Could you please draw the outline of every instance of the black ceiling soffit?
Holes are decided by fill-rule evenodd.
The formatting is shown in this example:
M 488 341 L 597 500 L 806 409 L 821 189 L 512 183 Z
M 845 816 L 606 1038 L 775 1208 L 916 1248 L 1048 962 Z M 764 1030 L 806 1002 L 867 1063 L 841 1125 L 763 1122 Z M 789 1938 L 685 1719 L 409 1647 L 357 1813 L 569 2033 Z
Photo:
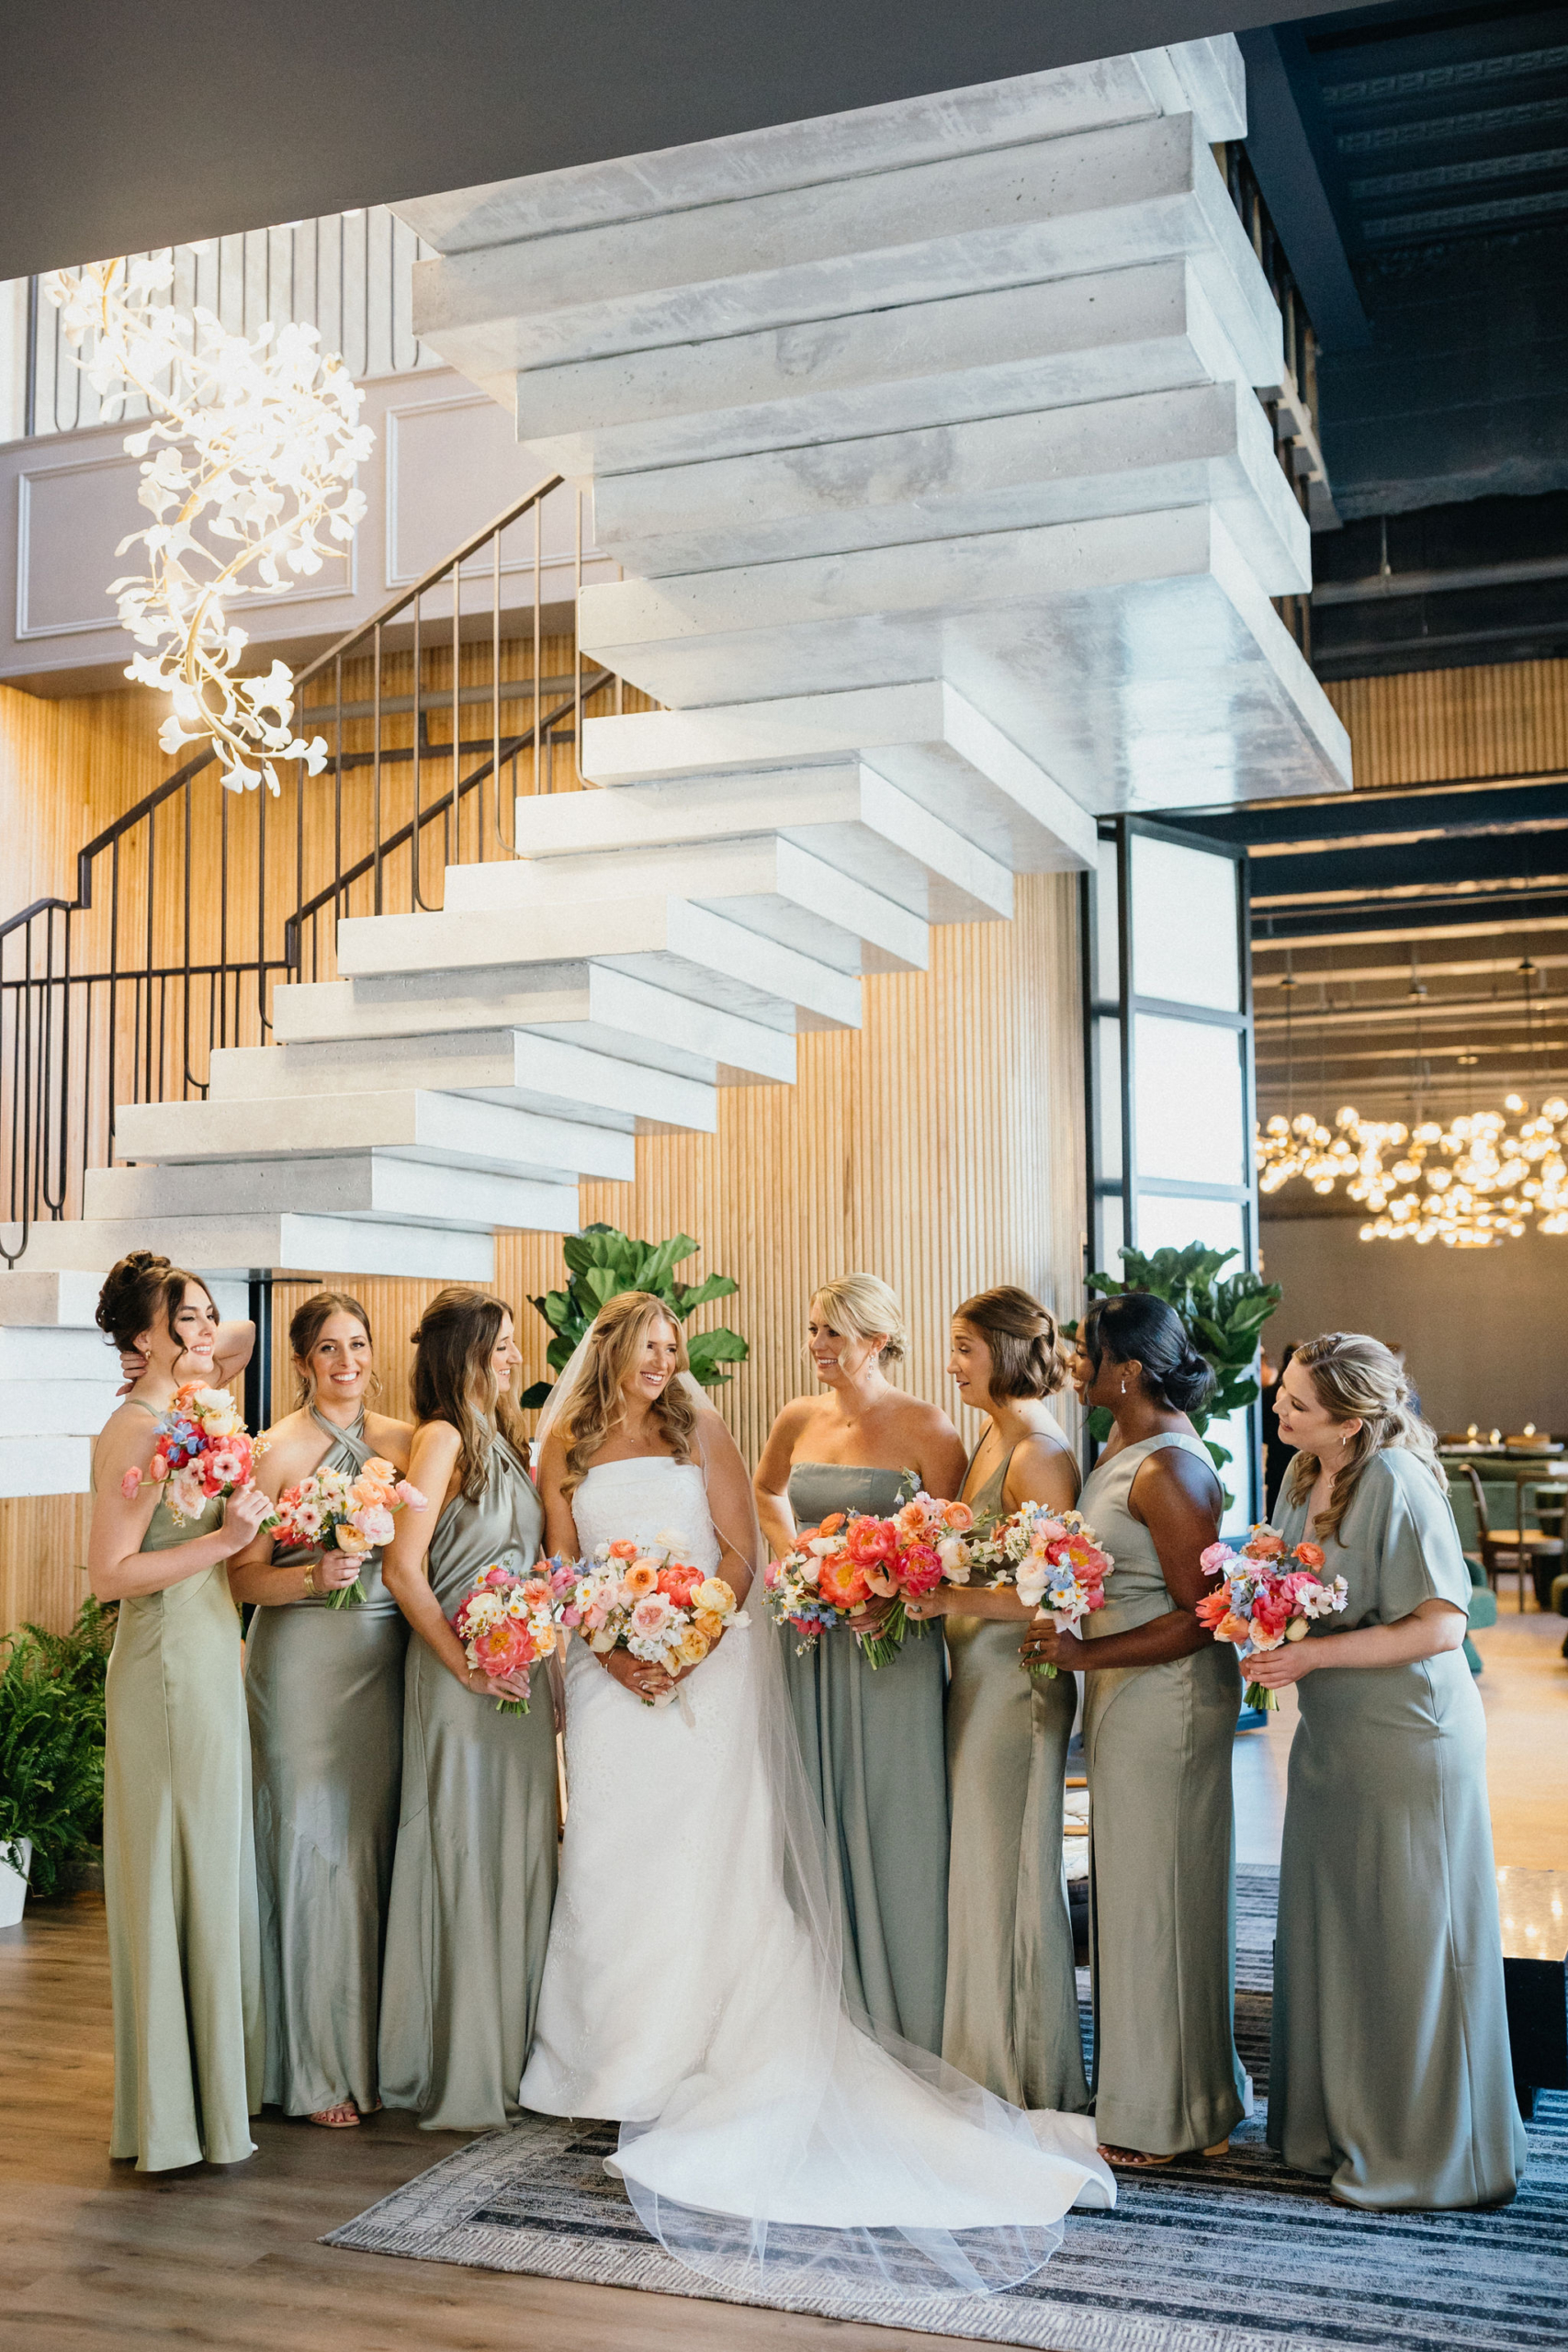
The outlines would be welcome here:
M 626 155 L 1268 23 L 1270 0 L 229 0 L 220 7 L 173 0 L 156 10 L 97 0 L 3 0 L 6 132 L 0 175 L 0 279 L 141 249 Z

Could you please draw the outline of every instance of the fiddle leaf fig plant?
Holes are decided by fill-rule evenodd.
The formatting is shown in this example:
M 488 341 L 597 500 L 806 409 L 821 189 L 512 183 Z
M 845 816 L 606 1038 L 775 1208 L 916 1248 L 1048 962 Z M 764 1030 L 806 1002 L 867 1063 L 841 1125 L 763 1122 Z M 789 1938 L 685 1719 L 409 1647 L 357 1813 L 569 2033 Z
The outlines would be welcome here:
M 1216 1374 L 1216 1386 L 1206 1408 L 1190 1417 L 1221 1474 L 1233 1458 L 1227 1448 L 1204 1435 L 1210 1424 L 1256 1401 L 1261 1392 L 1254 1374 L 1262 1329 L 1281 1301 L 1282 1287 L 1245 1268 L 1221 1279 L 1221 1269 L 1238 1253 L 1194 1242 L 1182 1249 L 1164 1248 L 1147 1256 L 1133 1249 L 1121 1248 L 1122 1280 L 1100 1271 L 1089 1275 L 1087 1288 L 1108 1297 L 1140 1291 L 1164 1299 L 1179 1317 L 1192 1342 Z M 1088 1416 L 1090 1433 L 1101 1444 L 1111 1434 L 1112 1416 L 1100 1407 Z M 1063 1327 L 1070 1336 L 1077 1333 L 1077 1324 Z
M 558 1375 L 601 1309 L 612 1298 L 628 1291 L 648 1291 L 660 1298 L 682 1325 L 700 1306 L 738 1293 L 739 1284 L 728 1275 L 713 1274 L 693 1286 L 675 1281 L 673 1272 L 702 1247 L 694 1238 L 682 1233 L 656 1244 L 631 1237 L 606 1224 L 595 1224 L 567 1238 L 562 1249 L 570 1276 L 566 1289 L 529 1300 L 554 1333 L 547 1351 L 547 1362 Z M 750 1345 L 734 1331 L 721 1326 L 686 1338 L 691 1374 L 705 1388 L 720 1387 L 733 1377 L 722 1366 L 746 1361 Z M 531 1385 L 519 1401 L 525 1410 L 543 1406 L 554 1384 L 542 1380 Z

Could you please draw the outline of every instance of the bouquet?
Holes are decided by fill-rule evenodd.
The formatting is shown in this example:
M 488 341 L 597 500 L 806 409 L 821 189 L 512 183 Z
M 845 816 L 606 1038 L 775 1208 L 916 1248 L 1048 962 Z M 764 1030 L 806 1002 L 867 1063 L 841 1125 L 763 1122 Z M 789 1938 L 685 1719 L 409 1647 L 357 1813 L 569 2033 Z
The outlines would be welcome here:
M 964 1575 L 949 1574 L 949 1581 L 964 1584 L 978 1570 L 991 1589 L 1012 1585 L 1024 1606 L 1050 1615 L 1060 1631 L 1071 1630 L 1104 1605 L 1104 1581 L 1115 1564 L 1083 1517 L 1075 1510 L 1057 1510 L 1038 1502 L 1026 1502 L 1017 1511 L 994 1522 L 968 1546 L 969 1559 Z M 1031 1665 L 1027 1670 L 1044 1679 L 1055 1679 L 1059 1671 L 1054 1664 Z
M 495 1563 L 481 1571 L 450 1623 L 465 1648 L 470 1668 L 498 1680 L 519 1671 L 526 1677 L 535 1662 L 554 1653 L 558 1642 L 558 1619 L 564 1596 L 575 1581 L 575 1565 L 550 1557 L 524 1571 Z M 497 1699 L 497 1712 L 526 1714 L 529 1700 L 502 1696 Z
M 767 1607 L 777 1621 L 790 1625 L 800 1636 L 799 1651 L 829 1628 L 849 1623 L 873 1669 L 886 1664 L 899 1650 L 910 1625 L 904 1610 L 904 1596 L 923 1596 L 947 1578 L 962 1583 L 966 1535 L 975 1523 L 968 1505 L 939 1500 L 920 1492 L 888 1520 L 860 1514 L 830 1513 L 818 1527 L 803 1530 L 784 1559 L 771 1562 L 763 1577 Z M 855 1624 L 874 1598 L 894 1603 L 874 1637 L 861 1634 Z M 922 1621 L 914 1629 L 923 1634 L 930 1629 Z
M 679 1555 L 681 1538 L 671 1534 L 643 1544 L 626 1538 L 601 1544 L 589 1561 L 579 1563 L 558 1603 L 559 1623 L 579 1632 L 594 1652 L 602 1656 L 619 1646 L 675 1676 L 704 1659 L 729 1623 L 744 1624 L 733 1589 L 724 1579 L 709 1576 Z M 676 1694 L 672 1691 L 644 1704 L 663 1705 Z
M 1325 1556 L 1320 1545 L 1303 1541 L 1292 1549 L 1273 1528 L 1258 1524 L 1238 1551 L 1222 1542 L 1207 1547 L 1200 1561 L 1205 1576 L 1223 1576 L 1224 1582 L 1199 1601 L 1196 1613 L 1218 1641 L 1234 1643 L 1241 1658 L 1305 1637 L 1310 1622 L 1345 1610 L 1348 1590 L 1342 1576 L 1326 1584 L 1320 1576 Z M 1247 1684 L 1245 1704 L 1266 1712 L 1278 1709 L 1277 1693 L 1258 1683 Z
M 144 1481 L 159 1486 L 164 1505 L 177 1520 L 197 1520 L 212 1499 L 228 1497 L 252 1480 L 255 1460 L 263 1449 L 245 1432 L 243 1418 L 229 1391 L 195 1382 L 183 1385 L 155 1425 L 153 1453 L 147 1471 L 133 1466 L 125 1473 L 120 1489 L 127 1501 L 135 1499 Z
M 427 1499 L 386 1460 L 371 1456 L 355 1476 L 323 1467 L 280 1494 L 273 1528 L 276 1549 L 315 1547 L 362 1558 L 392 1539 L 394 1512 L 404 1507 L 423 1511 Z M 327 1594 L 327 1606 L 340 1609 L 365 1600 L 363 1583 L 357 1576 L 351 1584 Z

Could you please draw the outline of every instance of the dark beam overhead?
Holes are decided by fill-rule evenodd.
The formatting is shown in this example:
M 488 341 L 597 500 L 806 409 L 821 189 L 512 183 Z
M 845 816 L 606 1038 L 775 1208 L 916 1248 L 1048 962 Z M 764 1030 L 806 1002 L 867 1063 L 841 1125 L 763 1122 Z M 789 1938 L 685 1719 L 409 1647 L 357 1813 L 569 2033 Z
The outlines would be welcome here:
M 1100 0 L 1090 9 L 1062 0 L 168 0 L 157 10 L 91 0 L 3 0 L 6 132 L 0 176 L 0 279 L 125 252 L 633 153 L 1268 23 L 1271 0 Z

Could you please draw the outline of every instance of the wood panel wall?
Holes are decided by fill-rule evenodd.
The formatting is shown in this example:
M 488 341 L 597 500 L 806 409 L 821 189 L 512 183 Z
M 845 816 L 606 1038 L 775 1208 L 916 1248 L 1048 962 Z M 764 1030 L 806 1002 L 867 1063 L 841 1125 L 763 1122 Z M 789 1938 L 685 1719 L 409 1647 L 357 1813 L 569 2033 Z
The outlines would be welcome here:
M 1517 775 L 1568 769 L 1568 660 L 1544 660 L 1327 683 L 1325 691 L 1350 734 L 1358 788 Z

